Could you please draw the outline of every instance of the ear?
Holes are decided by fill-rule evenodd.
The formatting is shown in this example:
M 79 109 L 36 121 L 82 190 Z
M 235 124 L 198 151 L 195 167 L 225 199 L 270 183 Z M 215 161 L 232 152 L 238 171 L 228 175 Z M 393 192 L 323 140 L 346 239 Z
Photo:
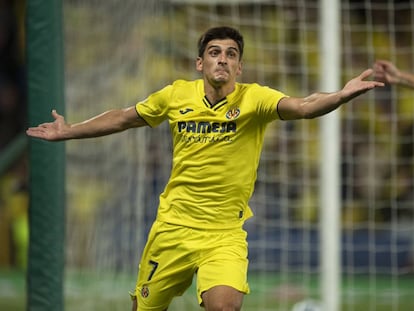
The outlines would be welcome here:
M 243 65 L 242 61 L 240 61 L 238 67 L 237 72 L 236 70 L 236 74 L 237 76 L 241 75 L 242 71 L 242 65 Z
M 196 62 L 196 70 L 200 72 L 202 72 L 203 68 L 203 59 L 201 57 L 197 57 Z

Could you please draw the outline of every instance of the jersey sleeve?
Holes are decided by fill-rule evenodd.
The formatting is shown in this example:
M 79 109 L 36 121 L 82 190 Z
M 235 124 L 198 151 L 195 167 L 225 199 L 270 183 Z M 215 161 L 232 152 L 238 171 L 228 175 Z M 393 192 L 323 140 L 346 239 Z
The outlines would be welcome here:
M 264 86 L 256 88 L 257 95 L 255 95 L 255 98 L 260 98 L 259 104 L 257 106 L 257 112 L 260 118 L 270 121 L 277 119 L 280 119 L 279 115 L 277 111 L 277 106 L 282 98 L 289 97 L 289 96 L 277 90 Z
M 168 115 L 169 103 L 171 99 L 171 95 L 173 86 L 169 85 L 154 93 L 149 96 L 144 100 L 137 103 L 135 107 L 137 112 L 151 127 L 155 127 L 162 123 L 163 121 L 167 119 Z

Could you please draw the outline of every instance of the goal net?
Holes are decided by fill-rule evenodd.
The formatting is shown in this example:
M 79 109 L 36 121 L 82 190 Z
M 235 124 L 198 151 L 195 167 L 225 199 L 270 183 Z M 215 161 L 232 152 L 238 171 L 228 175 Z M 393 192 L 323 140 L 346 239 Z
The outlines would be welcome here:
M 275 88 L 293 96 L 306 96 L 319 88 L 320 49 L 319 2 L 315 0 L 223 1 L 68 0 L 64 2 L 66 119 L 70 122 L 80 121 L 109 109 L 129 106 L 178 78 L 191 79 L 200 77 L 194 66 L 198 36 L 210 26 L 227 25 L 237 27 L 243 34 L 246 42 L 241 82 L 255 82 Z M 413 90 L 392 86 L 363 95 L 340 109 L 341 135 L 341 283 L 341 310 L 414 310 L 412 297 L 414 234 Z M 102 138 L 67 142 L 67 256 L 65 292 L 68 310 L 124 310 L 129 307 L 127 291 L 134 287 L 139 259 L 150 226 L 155 217 L 159 196 L 168 177 L 171 164 L 171 142 L 168 126 L 164 124 L 156 129 L 142 128 Z M 256 216 L 245 224 L 249 234 L 250 284 L 252 293 L 245 298 L 244 310 L 291 310 L 296 303 L 309 299 L 320 300 L 320 226 L 319 187 L 320 141 L 318 120 L 276 121 L 268 128 L 255 191 L 250 204 Z M 391 60 L 404 70 L 414 72 L 414 5 L 411 1 L 377 0 L 340 0 L 342 83 L 369 67 L 378 59 Z M 175 300 L 170 310 L 198 310 L 193 285 L 184 296 Z

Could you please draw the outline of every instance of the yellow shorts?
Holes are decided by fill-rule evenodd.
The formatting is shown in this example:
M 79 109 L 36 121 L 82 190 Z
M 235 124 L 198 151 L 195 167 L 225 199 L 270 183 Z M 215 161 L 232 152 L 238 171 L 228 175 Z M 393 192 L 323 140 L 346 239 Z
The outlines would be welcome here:
M 180 226 L 157 221 L 152 226 L 140 263 L 136 288 L 132 295 L 137 297 L 139 310 L 164 310 L 168 307 L 174 297 L 182 295 L 192 282 L 195 273 L 197 277 L 197 294 L 200 305 L 202 304 L 201 294 L 213 287 L 219 285 L 225 285 L 230 286 L 243 293 L 250 293 L 247 281 L 247 270 L 248 266 L 246 233 L 242 228 L 221 230 L 203 230 Z

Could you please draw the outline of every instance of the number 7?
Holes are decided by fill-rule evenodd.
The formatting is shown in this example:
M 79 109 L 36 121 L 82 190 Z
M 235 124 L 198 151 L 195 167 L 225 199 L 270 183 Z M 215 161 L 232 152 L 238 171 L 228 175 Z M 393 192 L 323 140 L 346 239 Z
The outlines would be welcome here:
M 148 281 L 150 281 L 152 278 L 154 274 L 157 269 L 158 265 L 158 262 L 156 262 L 152 260 L 150 260 L 149 263 L 150 264 L 154 267 L 152 269 L 147 280 Z

